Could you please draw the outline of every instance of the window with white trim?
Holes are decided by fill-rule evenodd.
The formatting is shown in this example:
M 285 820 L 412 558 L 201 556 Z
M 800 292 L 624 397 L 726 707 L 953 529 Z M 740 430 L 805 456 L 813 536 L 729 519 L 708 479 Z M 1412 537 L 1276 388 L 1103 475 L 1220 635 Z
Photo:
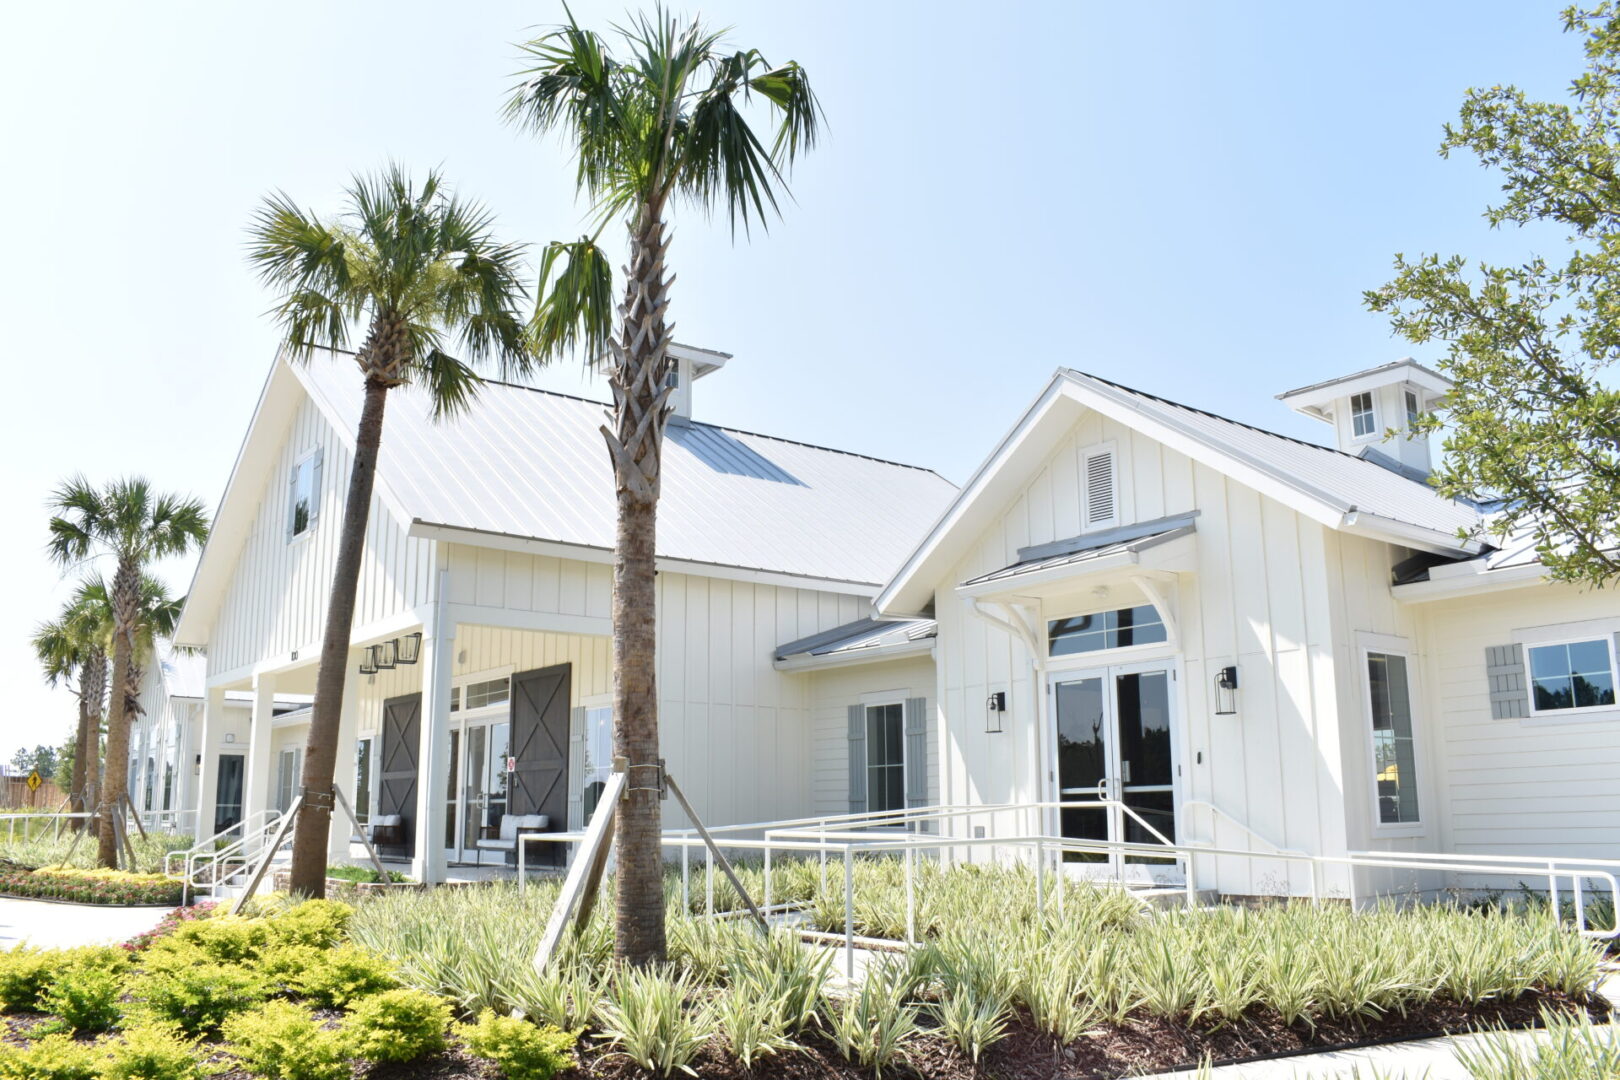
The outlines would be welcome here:
M 1055 657 L 1167 641 L 1166 629 L 1158 611 L 1152 604 L 1050 620 L 1048 624 L 1049 655 Z
M 289 478 L 287 521 L 287 535 L 289 540 L 304 535 L 312 529 L 319 515 L 319 503 L 323 452 L 318 448 L 307 453 L 293 465 Z
M 1421 414 L 1420 402 L 1416 393 L 1411 390 L 1404 391 L 1407 426 L 1410 431 L 1416 424 Z
M 1366 656 L 1371 719 L 1372 761 L 1374 773 L 1377 824 L 1381 826 L 1414 825 L 1420 823 L 1412 702 L 1407 657 L 1398 653 L 1367 651 Z
M 583 764 L 581 786 L 583 822 L 590 821 L 612 772 L 612 705 L 586 706 L 583 713 L 584 728 Z
M 372 736 L 356 740 L 354 796 L 353 809 L 359 824 L 365 825 L 369 820 L 372 794 L 372 766 L 375 743 Z
M 467 683 L 463 686 L 452 687 L 450 706 L 450 711 L 472 710 L 506 704 L 510 701 L 510 678 L 504 676 L 500 678 Z
M 1532 714 L 1560 713 L 1613 707 L 1615 703 L 1615 669 L 1612 637 L 1526 646 L 1530 680 Z
M 276 808 L 283 815 L 290 810 L 301 780 L 302 748 L 285 749 L 279 754 Z
M 900 701 L 866 706 L 867 798 L 868 813 L 905 810 L 904 742 L 904 704 Z
M 1376 433 L 1377 427 L 1372 393 L 1368 390 L 1364 392 L 1352 395 L 1350 399 L 1351 421 L 1353 436 L 1357 438 L 1370 437 Z

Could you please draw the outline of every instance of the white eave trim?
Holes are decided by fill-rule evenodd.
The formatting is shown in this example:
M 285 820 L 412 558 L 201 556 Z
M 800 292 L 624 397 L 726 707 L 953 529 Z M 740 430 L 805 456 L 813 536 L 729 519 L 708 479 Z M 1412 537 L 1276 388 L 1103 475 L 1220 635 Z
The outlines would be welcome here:
M 1379 540 L 1393 541 L 1405 546 L 1443 555 L 1476 555 L 1485 550 L 1485 545 L 1477 540 L 1460 538 L 1454 535 L 1352 508 L 1344 514 L 1337 526 L 1343 532 Z
M 1409 603 L 1420 603 L 1538 585 L 1547 582 L 1545 568 L 1539 563 L 1530 563 L 1491 571 L 1481 563 L 1472 569 L 1415 582 L 1393 586 L 1391 592 L 1398 601 Z
M 471 528 L 413 520 L 406 531 L 408 536 L 476 547 L 550 556 L 584 562 L 611 565 L 615 554 L 610 548 L 491 532 Z M 661 557 L 655 562 L 659 571 L 865 597 L 874 597 L 880 588 L 877 583 L 834 579 L 700 561 Z
M 801 672 L 845 667 L 922 655 L 932 655 L 936 638 L 922 638 L 917 640 L 833 652 L 821 655 L 804 653 L 773 660 L 773 669 L 784 672 Z

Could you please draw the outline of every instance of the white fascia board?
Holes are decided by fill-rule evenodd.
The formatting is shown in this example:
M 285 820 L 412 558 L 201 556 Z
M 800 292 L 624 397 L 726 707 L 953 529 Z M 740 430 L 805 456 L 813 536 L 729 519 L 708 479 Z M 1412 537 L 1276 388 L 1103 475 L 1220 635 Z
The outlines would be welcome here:
M 612 565 L 614 553 L 611 548 L 568 543 L 479 530 L 417 520 L 408 524 L 407 532 L 409 536 L 468 546 L 530 554 L 545 555 L 582 562 Z M 656 560 L 658 570 L 673 573 L 865 597 L 875 596 L 879 588 L 876 583 L 824 578 L 721 564 L 661 557 Z
M 1395 542 L 1405 546 L 1443 555 L 1476 554 L 1484 550 L 1484 545 L 1477 540 L 1461 539 L 1455 535 L 1352 509 L 1343 518 L 1337 527 L 1343 532 L 1379 540 Z
M 805 653 L 773 660 L 773 669 L 784 672 L 802 672 L 847 667 L 922 655 L 933 655 L 936 639 L 924 638 L 916 640 L 818 655 Z
M 1337 399 L 1389 385 L 1398 381 L 1422 390 L 1433 396 L 1442 396 L 1450 392 L 1451 384 L 1414 363 L 1407 362 L 1374 369 L 1331 381 L 1277 395 L 1278 400 L 1299 411 L 1317 410 Z
M 1478 569 L 1472 572 L 1448 575 L 1428 580 L 1393 586 L 1390 592 L 1397 600 L 1406 603 L 1421 603 L 1458 597 L 1477 595 L 1544 584 L 1548 581 L 1544 567 L 1539 562 L 1496 570 Z
M 1005 501 L 1003 488 L 1013 459 L 1042 449 L 1048 441 L 1054 446 L 1068 425 L 1056 434 L 1042 431 L 1043 423 L 1062 398 L 1061 388 L 1066 378 L 1060 369 L 969 479 L 895 575 L 877 596 L 873 606 L 880 617 L 903 617 L 903 613 L 921 612 L 932 599 L 932 582 L 944 568 L 937 564 L 954 562 L 945 550 L 946 542 L 964 526 L 964 522 L 984 511 L 987 501 L 1000 499 L 996 506 Z

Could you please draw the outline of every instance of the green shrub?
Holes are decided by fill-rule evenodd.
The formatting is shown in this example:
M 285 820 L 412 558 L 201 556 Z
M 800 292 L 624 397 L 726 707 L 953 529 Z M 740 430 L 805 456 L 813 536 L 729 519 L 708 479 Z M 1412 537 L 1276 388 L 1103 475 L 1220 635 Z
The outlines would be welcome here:
M 287 1002 L 274 1001 L 257 1010 L 228 1018 L 222 1031 L 230 1044 L 229 1051 L 254 1075 L 272 1080 L 345 1080 L 351 1073 L 342 1036 L 337 1032 L 325 1029 L 308 1010 Z
M 343 1030 L 351 1055 L 377 1062 L 404 1062 L 441 1051 L 445 1045 L 445 1031 L 450 1021 L 450 1004 L 440 999 L 417 990 L 395 989 L 360 999 L 344 1022 Z
M 341 902 L 321 899 L 303 901 L 265 921 L 265 931 L 270 941 L 277 944 L 298 944 L 326 948 L 334 946 L 344 939 L 354 911 L 352 907 Z
M 0 1080 L 95 1080 L 103 1060 L 92 1044 L 80 1042 L 65 1034 L 52 1032 L 25 1046 L 0 1045 Z
M 827 1001 L 824 1006 L 830 1035 L 845 1058 L 881 1077 L 883 1070 L 897 1063 L 905 1042 L 915 1036 L 919 1028 L 917 1007 L 904 1002 L 906 990 L 900 964 L 871 966 L 858 989 L 839 1002 Z
M 106 1046 L 109 1053 L 96 1080 L 203 1080 L 205 1072 L 197 1054 L 195 1043 L 185 1039 L 168 1027 L 161 1025 L 145 1025 L 129 1031 Z
M 272 994 L 285 994 L 291 996 L 302 996 L 298 986 L 306 973 L 324 963 L 326 952 L 313 946 L 301 945 L 281 945 L 267 948 L 261 952 L 255 968 Z
M 230 1015 L 255 1006 L 269 996 L 270 988 L 256 970 L 213 963 L 150 972 L 135 982 L 131 992 L 145 1011 L 160 1020 L 174 1024 L 186 1035 L 199 1036 L 213 1034 Z
M 199 949 L 213 960 L 223 963 L 238 963 L 253 960 L 269 942 L 271 920 L 246 918 L 228 915 L 218 915 L 209 918 L 187 922 L 177 926 L 172 934 L 156 943 L 148 952 L 147 965 L 162 962 L 156 954 L 167 952 L 184 955 L 192 948 Z
M 368 884 L 380 883 L 384 880 L 374 867 L 350 865 L 329 866 L 326 875 L 329 879 Z M 390 883 L 405 883 L 411 879 L 399 871 L 388 870 L 386 880 Z
M 1545 1029 L 1544 1037 L 1530 1042 L 1499 1029 L 1471 1046 L 1460 1046 L 1453 1052 L 1456 1059 L 1476 1080 L 1609 1080 L 1620 1075 L 1620 1042 L 1603 1036 L 1587 1017 L 1562 1015 L 1543 1009 L 1540 1017 Z
M 321 952 L 306 946 L 290 946 L 296 950 L 308 949 L 315 954 L 315 960 L 291 976 L 290 984 L 293 992 L 322 1007 L 345 1008 L 361 998 L 395 988 L 399 984 L 392 967 L 384 960 L 353 945 L 344 945 Z
M 657 970 L 627 968 L 619 972 L 600 1010 L 602 1031 L 621 1054 L 647 1071 L 666 1077 L 678 1070 L 690 1073 L 690 1065 L 716 1028 L 712 1007 L 705 1003 L 690 1005 L 687 1000 L 693 987 L 688 974 L 676 978 Z
M 0 953 L 0 1010 L 7 1012 L 38 1011 L 40 995 L 57 966 L 56 954 L 45 952 L 24 945 Z
M 509 1080 L 547 1080 L 573 1064 L 572 1049 L 576 1040 L 574 1035 L 549 1026 L 542 1028 L 520 1019 L 501 1016 L 487 1008 L 479 1015 L 476 1025 L 457 1025 L 455 1032 L 473 1054 L 494 1061 Z
M 798 1046 L 788 1034 L 789 1027 L 782 998 L 757 995 L 745 984 L 731 986 L 714 1007 L 717 1029 L 724 1037 L 733 1055 L 750 1071 L 760 1059 Z
M 59 971 L 40 997 L 42 1009 L 59 1017 L 63 1027 L 76 1033 L 99 1033 L 112 1027 L 120 1017 L 119 1000 L 122 993 L 121 972 L 74 963 Z

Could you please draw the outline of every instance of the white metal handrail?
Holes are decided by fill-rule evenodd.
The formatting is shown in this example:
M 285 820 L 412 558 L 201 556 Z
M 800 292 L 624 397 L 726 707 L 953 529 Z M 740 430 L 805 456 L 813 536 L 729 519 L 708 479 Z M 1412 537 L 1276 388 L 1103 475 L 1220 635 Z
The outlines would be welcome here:
M 238 825 L 223 831 L 213 839 L 217 840 L 240 826 L 242 835 L 235 840 L 211 850 L 205 850 L 206 841 L 186 853 L 183 887 L 191 891 L 204 884 L 215 890 L 228 878 L 250 865 L 259 852 L 257 848 L 275 828 L 281 816 L 275 809 L 255 812 Z M 198 880 L 205 867 L 207 872 L 207 881 Z M 256 819 L 263 819 L 256 825 L 251 824 Z M 230 868 L 233 863 L 241 864 L 234 869 Z M 226 872 L 221 876 L 222 866 Z
M 217 850 L 221 842 L 234 835 L 241 835 L 255 819 L 275 812 L 272 811 L 258 811 L 218 831 L 214 834 L 197 842 L 192 847 L 168 853 L 165 857 L 164 866 L 165 873 L 170 877 L 179 876 L 183 872 L 174 870 L 173 861 L 180 860 L 183 866 L 189 866 L 188 859 L 195 854 L 204 854 Z M 261 825 L 251 825 L 256 829 Z
M 38 832 L 52 831 L 55 839 L 60 839 L 63 823 L 76 820 L 91 821 L 97 816 L 92 812 L 28 813 L 0 814 L 0 821 L 5 821 L 8 835 L 8 843 L 16 843 L 17 822 L 23 822 L 23 843 L 39 838 Z M 51 830 L 40 830 L 31 837 L 32 826 L 39 822 L 47 822 L 51 825 Z

